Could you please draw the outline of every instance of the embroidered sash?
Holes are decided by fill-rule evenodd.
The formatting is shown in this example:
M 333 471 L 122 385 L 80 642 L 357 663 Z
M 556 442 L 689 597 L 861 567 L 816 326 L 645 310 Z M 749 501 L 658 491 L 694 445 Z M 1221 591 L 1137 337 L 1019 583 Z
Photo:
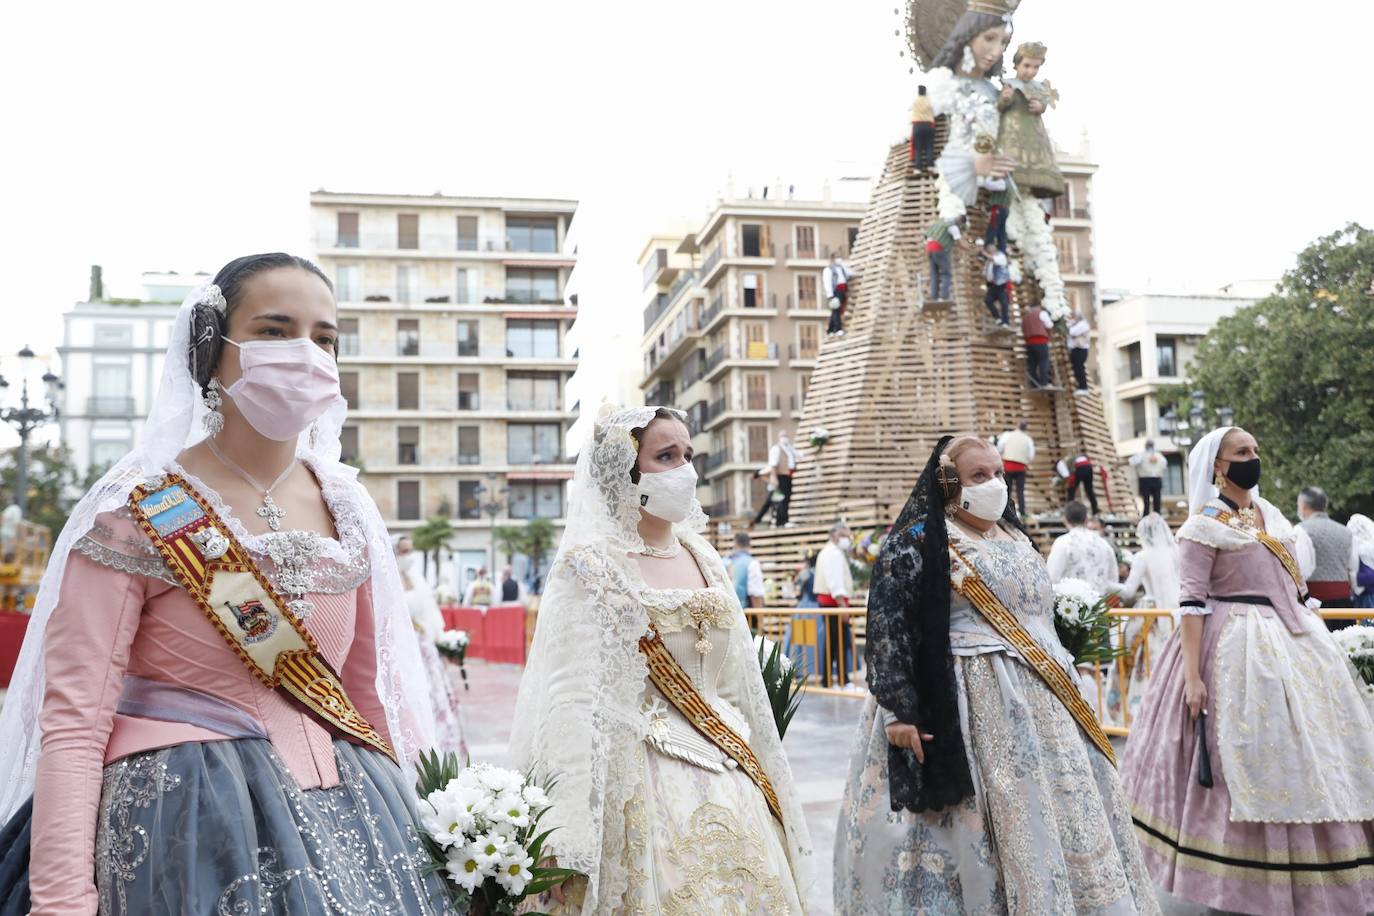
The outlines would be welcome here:
M 951 544 L 951 585 L 955 591 L 971 603 L 1016 650 L 1019 655 L 1046 684 L 1066 708 L 1093 743 L 1115 767 L 1116 763 L 1113 749 L 1099 722 L 1074 683 L 1061 666 L 1048 655 L 982 580 L 974 567 Z
M 1232 528 L 1252 535 L 1279 560 L 1292 579 L 1296 587 L 1300 603 L 1307 601 L 1308 593 L 1302 576 L 1293 557 L 1280 541 L 1265 531 L 1246 525 L 1234 514 L 1225 510 L 1209 505 L 1201 509 L 1201 514 L 1227 525 Z
M 168 473 L 156 487 L 135 486 L 129 501 L 131 512 L 175 577 L 257 680 L 292 697 L 333 730 L 367 743 L 396 760 L 391 747 L 349 700 L 337 676 L 320 656 L 316 642 L 298 619 L 286 611 L 287 601 L 278 593 L 244 549 L 194 489 L 178 475 Z
M 764 769 L 747 742 L 724 722 L 695 688 L 689 676 L 665 646 L 657 628 L 650 624 L 650 633 L 640 638 L 640 650 L 646 657 L 650 679 L 669 702 L 681 712 L 690 724 L 708 740 L 738 764 L 762 792 L 772 814 L 782 823 L 783 817 L 775 791 Z

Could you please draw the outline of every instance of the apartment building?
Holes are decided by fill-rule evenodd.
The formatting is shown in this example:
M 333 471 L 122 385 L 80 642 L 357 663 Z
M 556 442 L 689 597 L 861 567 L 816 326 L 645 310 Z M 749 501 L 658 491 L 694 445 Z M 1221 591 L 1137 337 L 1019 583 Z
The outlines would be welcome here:
M 335 283 L 340 310 L 340 376 L 351 414 L 343 432 L 344 457 L 362 468 L 361 476 L 392 531 L 406 531 L 435 516 L 448 519 L 455 529 L 453 584 L 460 589 L 476 566 L 500 567 L 506 560 L 493 544 L 493 527 L 548 517 L 561 532 L 572 469 L 563 442 L 574 417 L 564 390 L 577 362 L 565 339 L 577 310 L 564 294 L 576 260 L 563 244 L 578 204 L 567 200 L 341 193 L 318 191 L 310 199 L 316 258 Z M 543 575 L 516 557 L 516 576 Z
M 1065 295 L 1071 308 L 1079 307 L 1095 326 L 1099 302 L 1094 247 L 1094 234 L 1092 216 L 1092 179 L 1099 167 L 1086 156 L 1086 151 L 1071 153 L 1058 149 L 1058 163 L 1067 185 L 1065 194 L 1055 198 L 1050 212 L 1053 237 L 1059 256 L 1059 266 L 1065 282 Z
M 847 258 L 866 205 L 829 200 L 727 199 L 718 202 L 697 232 L 651 237 L 640 254 L 646 302 L 643 315 L 641 390 L 646 404 L 675 405 L 688 413 L 704 506 L 714 520 L 746 516 L 763 502 L 765 484 L 754 473 L 766 462 L 768 449 L 781 430 L 797 435 L 795 427 L 828 320 L 821 273 L 834 253 Z
M 1167 499 L 1182 498 L 1185 492 L 1185 456 L 1169 437 L 1160 434 L 1157 393 L 1161 388 L 1182 383 L 1199 344 L 1219 320 L 1258 300 L 1255 296 L 1238 295 L 1233 289 L 1210 294 L 1182 295 L 1148 294 L 1104 297 L 1097 325 L 1098 361 L 1104 409 L 1120 457 L 1128 457 L 1142 451 L 1146 439 L 1151 437 L 1169 462 L 1163 489 Z
M 107 467 L 120 459 L 135 447 L 160 384 L 164 357 L 180 302 L 191 290 L 211 280 L 207 273 L 144 272 L 141 298 L 106 298 L 100 267 L 93 267 L 88 301 L 77 303 L 63 315 L 63 343 L 58 349 L 63 383 L 60 419 L 60 440 L 69 448 L 76 473 L 83 475 L 93 467 Z

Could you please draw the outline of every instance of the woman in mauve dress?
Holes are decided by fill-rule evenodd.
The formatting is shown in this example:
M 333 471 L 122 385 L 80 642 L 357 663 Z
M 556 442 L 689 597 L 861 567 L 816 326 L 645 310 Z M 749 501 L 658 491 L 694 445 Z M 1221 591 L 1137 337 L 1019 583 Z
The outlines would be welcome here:
M 1182 621 L 1163 651 L 1126 748 L 1123 776 L 1148 868 L 1156 883 L 1177 898 L 1229 911 L 1256 914 L 1340 914 L 1374 912 L 1374 726 L 1354 674 L 1308 598 L 1294 555 L 1295 531 L 1275 506 L 1259 497 L 1260 458 L 1255 438 L 1238 427 L 1223 427 L 1200 439 L 1188 458 L 1192 515 L 1179 530 Z M 1211 775 L 1199 774 L 1204 748 Z

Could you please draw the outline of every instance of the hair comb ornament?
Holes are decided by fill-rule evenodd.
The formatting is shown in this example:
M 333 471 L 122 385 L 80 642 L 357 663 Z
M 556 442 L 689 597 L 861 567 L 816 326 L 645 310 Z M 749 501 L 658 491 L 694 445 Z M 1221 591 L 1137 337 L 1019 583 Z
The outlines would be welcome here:
M 208 284 L 203 291 L 196 304 L 209 306 L 214 309 L 221 315 L 226 315 L 227 303 L 220 288 L 215 284 Z
M 961 485 L 958 472 L 952 460 L 946 455 L 941 455 L 936 472 L 936 480 L 940 488 L 942 496 L 947 503 L 955 500 L 959 493 Z

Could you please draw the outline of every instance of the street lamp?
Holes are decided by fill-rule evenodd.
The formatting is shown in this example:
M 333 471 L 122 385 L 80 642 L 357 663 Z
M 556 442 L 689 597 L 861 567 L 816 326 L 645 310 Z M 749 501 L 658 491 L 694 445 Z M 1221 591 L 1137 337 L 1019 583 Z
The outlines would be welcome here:
M 503 485 L 497 488 L 494 483 L 490 486 L 479 483 L 475 490 L 475 496 L 479 502 L 480 510 L 486 513 L 491 519 L 491 562 L 489 568 L 489 574 L 494 578 L 496 574 L 497 558 L 497 550 L 495 526 L 496 519 L 505 507 L 504 500 L 510 489 L 508 485 Z M 499 478 L 489 478 L 489 480 L 499 481 Z M 483 497 L 488 495 L 489 499 L 482 501 Z
M 0 419 L 16 428 L 20 438 L 17 472 L 16 501 L 22 514 L 27 508 L 27 483 L 28 441 L 32 432 L 44 424 L 59 419 L 58 401 L 61 384 L 59 377 L 47 370 L 42 377 L 47 408 L 30 407 L 28 388 L 29 365 L 36 356 L 27 344 L 17 354 L 20 360 L 21 388 L 20 406 L 0 409 Z M 0 397 L 9 387 L 9 383 L 0 375 Z

